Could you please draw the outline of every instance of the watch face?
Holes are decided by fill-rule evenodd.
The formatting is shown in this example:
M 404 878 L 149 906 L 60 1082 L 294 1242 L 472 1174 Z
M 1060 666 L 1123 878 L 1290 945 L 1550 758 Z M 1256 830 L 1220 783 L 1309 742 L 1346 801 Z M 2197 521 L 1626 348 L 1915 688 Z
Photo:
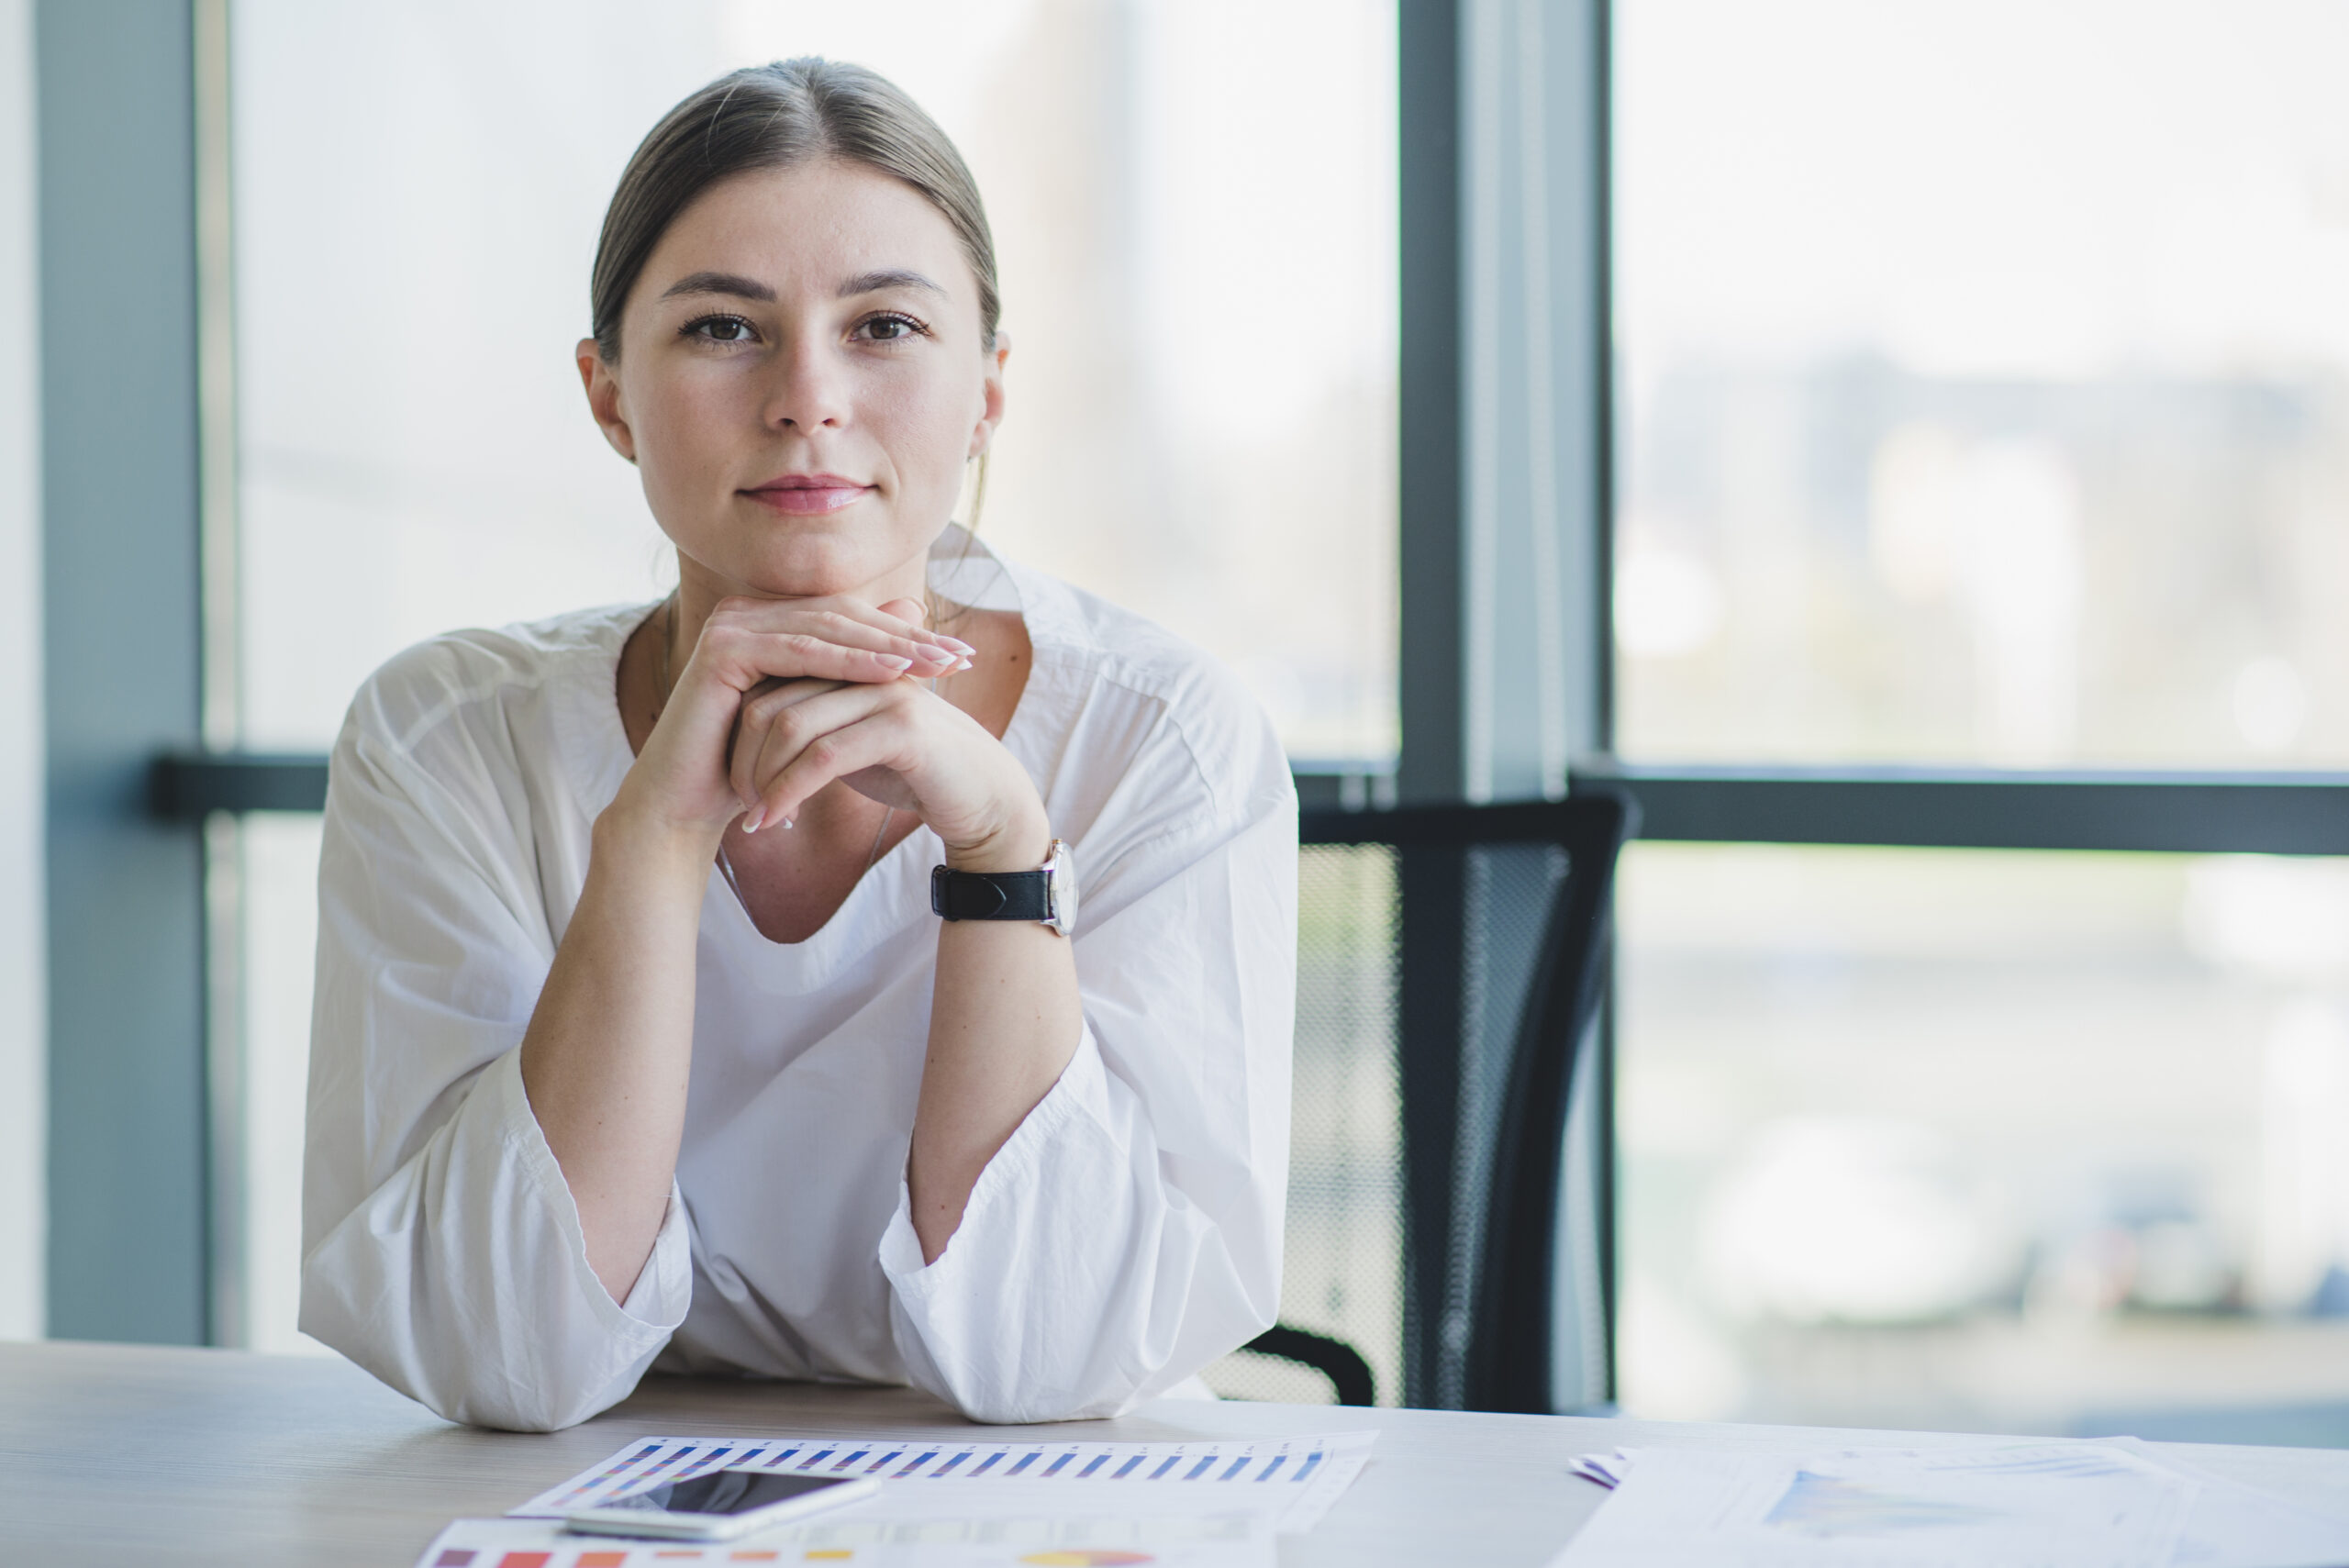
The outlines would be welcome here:
M 1048 895 L 1052 913 L 1049 923 L 1064 937 L 1072 934 L 1078 911 L 1078 893 L 1072 850 L 1065 841 L 1054 840 L 1046 865 Z

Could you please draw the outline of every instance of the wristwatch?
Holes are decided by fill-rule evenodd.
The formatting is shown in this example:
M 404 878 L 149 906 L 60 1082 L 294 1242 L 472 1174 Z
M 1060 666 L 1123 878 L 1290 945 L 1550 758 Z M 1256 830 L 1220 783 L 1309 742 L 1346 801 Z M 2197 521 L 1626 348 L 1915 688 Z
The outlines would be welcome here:
M 1031 921 L 1046 925 L 1063 937 L 1071 936 L 1077 914 L 1078 899 L 1072 849 L 1064 840 L 1053 840 L 1044 866 L 1036 871 L 1014 873 L 984 873 L 955 871 L 942 864 L 934 867 L 931 881 L 932 911 L 947 920 Z

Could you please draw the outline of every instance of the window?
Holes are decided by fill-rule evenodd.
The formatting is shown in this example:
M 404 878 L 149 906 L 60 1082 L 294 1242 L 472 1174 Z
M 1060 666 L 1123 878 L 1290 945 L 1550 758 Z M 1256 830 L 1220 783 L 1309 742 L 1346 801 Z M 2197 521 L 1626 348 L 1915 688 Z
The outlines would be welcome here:
M 2333 606 L 2349 556 L 2349 122 L 2330 65 L 2349 47 L 2349 13 L 2322 0 L 2062 5 L 1630 0 L 1618 7 L 1616 239 L 1621 448 L 1616 594 L 1620 751 L 1640 759 L 1956 762 L 2000 765 L 2339 766 L 2349 758 L 2349 625 Z
M 233 77 L 241 450 L 241 742 L 251 750 L 319 751 L 330 743 L 353 688 L 393 651 L 440 631 L 662 595 L 674 579 L 632 476 L 585 417 L 570 354 L 585 328 L 587 274 L 603 207 L 635 142 L 682 95 L 735 64 L 810 52 L 859 61 L 889 73 L 937 116 L 970 160 L 991 208 L 1011 339 L 1010 402 L 979 530 L 1008 551 L 1151 616 L 1230 662 L 1267 703 L 1295 754 L 1383 766 L 1395 751 L 1395 15 L 1382 0 L 941 4 L 608 4 L 562 15 L 519 6 L 375 6 L 238 0 Z M 251 816 L 243 831 L 250 1342 L 290 1345 L 317 820 Z
M 1614 8 L 1616 751 L 1628 761 L 1720 793 L 1773 766 L 1820 839 L 1843 839 L 1836 782 L 1791 770 L 1932 769 L 2064 770 L 2092 803 L 2181 770 L 2338 770 L 2349 754 L 2349 644 L 2334 604 L 2349 561 L 2349 115 L 2324 68 L 2349 42 L 2349 13 L 2325 4 L 1909 4 L 1622 0 Z M 2349 1402 L 2340 1379 L 2349 1295 L 2349 1178 L 2336 1133 L 2349 1103 L 2349 869 L 2314 858 L 1644 843 L 1626 857 L 1620 903 L 1621 1396 L 1635 1413 L 1873 1425 L 2313 1440 Z M 1995 830 L 2050 841 L 2021 794 Z M 2166 838 L 2219 848 L 2216 825 L 2173 817 Z M 1958 829 L 1920 817 L 1901 842 Z
M 1648 843 L 1631 850 L 1620 881 L 1622 1058 L 1617 1110 L 1626 1265 L 1620 1356 L 1625 1403 L 1642 1414 L 1979 1430 L 2133 1430 L 2196 1418 L 2179 1407 L 2349 1403 L 2349 863 L 2321 860 Z
M 587 16 L 556 28 L 527 6 L 374 8 L 248 0 L 236 12 L 236 171 L 242 462 L 244 742 L 260 750 L 328 743 L 357 684 L 387 655 L 437 632 L 664 593 L 668 570 L 633 478 L 586 418 L 570 354 L 584 327 L 586 274 L 605 203 L 634 143 L 675 99 L 733 64 L 814 51 L 874 64 L 913 92 L 958 139 L 987 195 L 1000 254 L 1013 397 L 979 527 L 1004 549 L 1150 615 L 1216 651 L 1254 684 L 1299 755 L 1384 762 L 1395 750 L 1393 7 L 1365 0 L 1122 6 L 714 4 L 663 8 L 658 28 Z

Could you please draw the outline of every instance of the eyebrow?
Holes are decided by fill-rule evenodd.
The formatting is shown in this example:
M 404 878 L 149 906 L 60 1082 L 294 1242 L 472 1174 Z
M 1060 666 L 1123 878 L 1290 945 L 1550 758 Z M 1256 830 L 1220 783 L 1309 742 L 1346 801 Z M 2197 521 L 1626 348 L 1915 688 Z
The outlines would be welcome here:
M 716 272 L 698 272 L 680 279 L 662 293 L 662 299 L 695 295 L 722 295 L 771 303 L 776 297 L 773 289 L 755 280 L 740 275 Z
M 922 289 L 943 296 L 947 293 L 941 285 L 920 273 L 906 269 L 884 269 L 867 272 L 844 281 L 836 291 L 838 297 L 846 298 L 859 295 L 902 287 Z
M 698 295 L 718 295 L 772 303 L 777 296 L 771 286 L 739 274 L 706 271 L 686 275 L 663 291 L 662 299 Z M 947 291 L 925 275 L 908 269 L 879 269 L 847 278 L 836 290 L 837 297 L 844 298 L 901 287 L 922 289 L 944 297 Z

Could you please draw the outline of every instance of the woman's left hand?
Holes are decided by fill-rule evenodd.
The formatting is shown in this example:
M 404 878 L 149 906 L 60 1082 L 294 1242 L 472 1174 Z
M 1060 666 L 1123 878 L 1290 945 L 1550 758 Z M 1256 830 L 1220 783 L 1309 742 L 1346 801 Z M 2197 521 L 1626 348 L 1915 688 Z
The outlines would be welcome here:
M 793 821 L 808 797 L 836 779 L 894 808 L 913 810 L 943 841 L 949 864 L 963 870 L 1027 870 L 1041 862 L 1050 846 L 1046 812 L 1024 768 L 986 728 L 907 676 L 882 684 L 844 684 L 815 679 L 788 680 L 743 701 L 732 751 L 729 780 L 745 807 L 744 830 Z M 920 606 L 901 599 L 880 608 L 919 623 Z

